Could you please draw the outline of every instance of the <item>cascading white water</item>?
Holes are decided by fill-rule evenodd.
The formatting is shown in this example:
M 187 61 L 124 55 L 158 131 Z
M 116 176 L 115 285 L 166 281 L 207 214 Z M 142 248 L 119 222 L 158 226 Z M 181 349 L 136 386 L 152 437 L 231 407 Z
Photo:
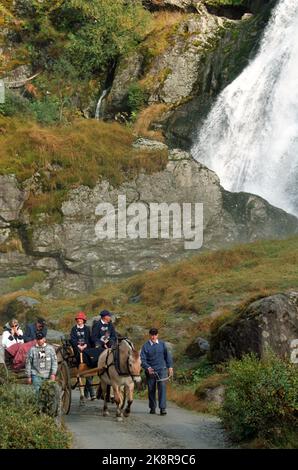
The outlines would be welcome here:
M 223 90 L 199 132 L 197 140 L 192 149 L 192 156 L 217 173 L 223 186 L 230 191 L 245 191 L 260 195 L 275 205 L 298 215 L 298 0 L 280 0 L 274 10 L 270 21 L 265 31 L 257 56 L 232 83 Z
M 95 115 L 95 119 L 97 119 L 97 121 L 100 117 L 100 114 L 102 102 L 108 92 L 108 89 L 104 89 L 98 101 L 96 108 Z

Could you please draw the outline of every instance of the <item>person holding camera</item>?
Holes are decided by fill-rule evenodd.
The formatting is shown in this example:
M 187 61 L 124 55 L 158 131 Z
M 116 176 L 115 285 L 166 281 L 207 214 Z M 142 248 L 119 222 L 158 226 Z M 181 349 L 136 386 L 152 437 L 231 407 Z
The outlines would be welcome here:
M 32 341 L 36 339 L 36 334 L 41 331 L 44 335 L 45 338 L 47 334 L 47 330 L 46 321 L 44 318 L 38 317 L 40 318 L 37 318 L 35 323 L 31 323 L 26 326 L 24 336 L 24 342 L 26 343 Z
M 5 327 L 2 337 L 2 346 L 6 349 L 15 344 L 20 343 L 24 343 L 23 333 L 19 325 L 18 321 L 14 318 L 14 319 L 10 320 L 8 324 Z

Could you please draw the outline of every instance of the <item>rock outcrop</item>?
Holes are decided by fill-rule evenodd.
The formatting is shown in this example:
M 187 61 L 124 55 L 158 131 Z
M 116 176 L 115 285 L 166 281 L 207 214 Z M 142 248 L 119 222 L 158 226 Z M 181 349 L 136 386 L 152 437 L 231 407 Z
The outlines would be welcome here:
M 105 118 L 112 118 L 121 111 L 127 112 L 127 94 L 132 83 L 139 83 L 148 96 L 148 105 L 163 103 L 168 109 L 150 126 L 163 129 L 168 144 L 172 147 L 177 147 L 188 150 L 194 141 L 197 130 L 205 118 L 219 92 L 239 75 L 255 52 L 275 0 L 254 1 L 247 3 L 247 8 L 227 6 L 234 13 L 224 14 L 213 8 L 216 2 L 196 0 L 151 0 L 144 3 L 152 10 L 178 10 L 182 12 L 181 19 L 170 28 L 165 24 L 165 32 L 162 38 L 163 47 L 155 47 L 152 37 L 142 42 L 137 52 L 121 61 L 117 68 L 111 90 L 105 104 Z M 155 41 L 159 41 L 159 30 Z
M 93 188 L 82 186 L 70 191 L 67 200 L 62 204 L 61 211 L 63 215 L 61 223 L 49 223 L 45 214 L 40 219 L 38 224 L 30 225 L 25 210 L 21 211 L 27 193 L 20 188 L 15 177 L 4 177 L 6 192 L 2 194 L 0 218 L 6 226 L 0 230 L 4 240 L 0 246 L 1 290 L 10 282 L 9 278 L 22 275 L 34 280 L 33 289 L 37 289 L 43 294 L 53 296 L 75 295 L 98 287 L 105 281 L 117 279 L 149 269 L 156 269 L 163 264 L 193 254 L 195 250 L 185 250 L 185 238 L 136 238 L 115 238 L 102 240 L 97 238 L 95 229 L 100 217 L 95 213 L 99 203 L 109 203 L 118 208 L 118 196 L 125 196 L 127 204 L 142 202 L 147 209 L 151 203 L 203 203 L 203 222 L 204 234 L 203 249 L 223 247 L 235 242 L 246 242 L 263 238 L 281 238 L 298 232 L 298 219 L 279 209 L 273 207 L 260 197 L 244 193 L 237 194 L 229 193 L 222 188 L 216 174 L 197 162 L 186 152 L 179 150 L 171 150 L 166 170 L 151 175 L 142 173 L 115 189 L 108 181 L 102 180 Z M 139 141 L 137 145 L 147 145 L 154 149 L 155 142 Z M 43 273 L 42 279 L 31 276 L 32 271 Z M 149 227 L 150 212 L 149 208 L 144 216 Z
M 158 10 L 165 10 L 163 9 L 172 10 L 180 10 L 188 12 L 191 11 L 196 11 L 197 7 L 201 4 L 201 0 L 143 0 L 143 4 L 149 9 L 153 11 Z
M 228 360 L 232 358 L 240 358 L 247 353 L 254 353 L 261 357 L 263 356 L 266 350 L 270 349 L 281 357 L 288 359 L 292 359 L 294 353 L 293 348 L 298 346 L 298 292 L 290 292 L 275 295 L 263 298 L 252 303 L 241 312 L 237 318 L 223 325 L 213 334 L 210 344 L 210 359 L 215 362 L 220 362 Z

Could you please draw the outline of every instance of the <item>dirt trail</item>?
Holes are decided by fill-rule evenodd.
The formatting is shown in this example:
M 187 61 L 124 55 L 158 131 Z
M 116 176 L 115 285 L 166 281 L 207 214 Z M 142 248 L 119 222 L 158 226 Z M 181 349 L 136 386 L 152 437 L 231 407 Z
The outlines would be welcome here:
M 103 400 L 92 402 L 88 401 L 85 406 L 80 407 L 78 394 L 74 393 L 70 414 L 65 417 L 65 423 L 74 436 L 74 447 L 82 449 L 161 449 L 205 449 L 226 448 L 231 446 L 220 423 L 219 419 L 213 416 L 193 412 L 180 408 L 172 403 L 168 403 L 168 414 L 164 416 L 148 414 L 148 406 L 147 401 L 135 400 L 132 406 L 132 415 L 128 418 L 124 418 L 123 422 L 117 422 L 115 416 L 115 405 L 110 405 L 109 409 L 111 413 L 109 417 L 102 417 Z

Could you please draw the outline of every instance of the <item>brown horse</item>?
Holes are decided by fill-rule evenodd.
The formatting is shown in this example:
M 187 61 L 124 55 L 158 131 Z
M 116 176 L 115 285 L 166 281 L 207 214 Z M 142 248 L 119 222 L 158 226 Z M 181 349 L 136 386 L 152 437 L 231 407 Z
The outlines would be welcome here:
M 108 349 L 101 354 L 98 361 L 98 367 L 78 374 L 78 379 L 91 375 L 99 374 L 100 380 L 100 385 L 102 392 L 104 401 L 103 414 L 106 417 L 109 413 L 107 408 L 108 386 L 111 385 L 114 393 L 114 400 L 117 407 L 116 414 L 117 420 L 121 421 L 125 415 L 125 417 L 129 416 L 131 405 L 133 401 L 134 385 L 141 382 L 141 361 L 139 352 L 134 347 L 130 340 L 126 338 L 121 338 L 116 347 L 112 349 Z M 123 414 L 124 405 L 127 397 L 127 405 Z
M 134 347 L 132 343 L 127 338 L 123 338 L 119 343 L 117 350 L 108 350 L 103 352 L 99 358 L 98 366 L 104 400 L 104 405 L 103 412 L 104 416 L 108 416 L 107 401 L 107 389 L 108 385 L 112 386 L 114 394 L 114 400 L 117 406 L 116 415 L 118 420 L 121 421 L 123 416 L 123 410 L 126 398 L 127 398 L 127 405 L 124 412 L 125 417 L 129 416 L 131 405 L 133 401 L 133 396 L 135 383 L 141 383 L 141 361 L 139 352 Z M 122 389 L 124 393 L 123 396 Z

